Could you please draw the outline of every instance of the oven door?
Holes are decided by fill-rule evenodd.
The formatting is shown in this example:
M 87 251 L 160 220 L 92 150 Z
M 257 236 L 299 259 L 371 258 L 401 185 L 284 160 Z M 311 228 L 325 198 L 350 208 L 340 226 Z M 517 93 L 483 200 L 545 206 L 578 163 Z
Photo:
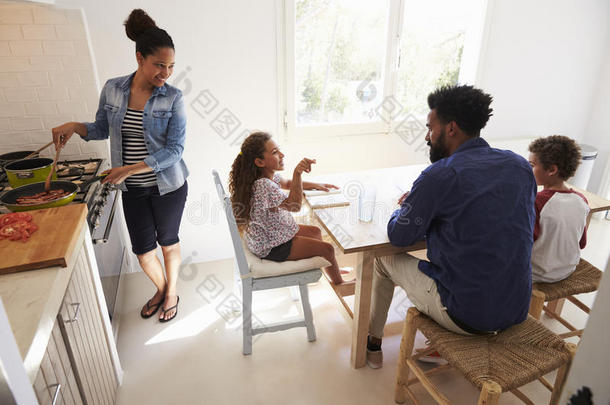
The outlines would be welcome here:
M 126 252 L 119 227 L 119 222 L 115 216 L 118 205 L 119 191 L 113 190 L 108 197 L 107 202 L 102 209 L 99 218 L 99 226 L 92 231 L 92 238 L 95 255 L 98 266 L 99 273 L 109 315 L 113 325 L 113 329 L 115 329 L 114 315 L 118 292 L 121 273 L 124 272 L 126 260 L 125 256 Z

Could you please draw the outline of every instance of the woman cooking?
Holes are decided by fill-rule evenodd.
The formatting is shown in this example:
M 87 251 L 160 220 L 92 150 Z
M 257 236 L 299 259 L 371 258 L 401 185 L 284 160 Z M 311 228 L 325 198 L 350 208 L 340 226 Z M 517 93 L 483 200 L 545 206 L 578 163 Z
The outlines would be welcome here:
M 177 315 L 179 298 L 175 289 L 181 260 L 178 233 L 187 194 L 187 182 L 188 170 L 181 157 L 184 147 L 186 119 L 181 91 L 165 83 L 174 69 L 174 43 L 166 31 L 157 27 L 154 21 L 142 9 L 134 9 L 125 23 L 126 35 L 136 43 L 136 58 L 138 66 L 136 72 L 129 75 L 108 80 L 102 90 L 94 123 L 69 122 L 52 129 L 55 147 L 62 147 L 75 132 L 87 141 L 110 138 L 112 168 L 103 182 L 117 184 L 121 188 L 124 213 L 133 251 L 137 256 L 141 267 L 157 288 L 157 293 L 142 307 L 141 316 L 146 319 L 152 316 L 161 308 L 159 320 L 166 323 Z M 162 249 L 165 271 L 155 253 L 158 242 Z

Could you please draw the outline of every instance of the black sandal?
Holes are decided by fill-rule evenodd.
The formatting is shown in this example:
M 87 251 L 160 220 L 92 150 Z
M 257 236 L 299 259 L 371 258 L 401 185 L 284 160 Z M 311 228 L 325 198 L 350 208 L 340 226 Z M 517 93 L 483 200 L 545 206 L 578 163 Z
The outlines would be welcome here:
M 161 312 L 163 316 L 164 316 L 166 312 L 173 310 L 171 309 L 176 309 L 176 310 L 173 316 L 167 319 L 163 318 L 161 319 L 160 317 L 159 321 L 162 323 L 168 322 L 175 318 L 176 317 L 178 312 L 177 308 L 179 303 L 180 298 L 181 297 L 177 296 L 177 301 L 176 305 L 166 309 L 161 309 Z
M 147 301 L 146 305 L 145 303 L 145 308 L 142 309 L 140 314 L 143 319 L 147 319 L 151 317 L 156 314 L 161 306 L 164 302 L 164 298 L 160 302 L 151 305 L 151 302 L 154 297 Z M 152 307 L 155 310 L 148 314 L 143 313 L 151 309 Z

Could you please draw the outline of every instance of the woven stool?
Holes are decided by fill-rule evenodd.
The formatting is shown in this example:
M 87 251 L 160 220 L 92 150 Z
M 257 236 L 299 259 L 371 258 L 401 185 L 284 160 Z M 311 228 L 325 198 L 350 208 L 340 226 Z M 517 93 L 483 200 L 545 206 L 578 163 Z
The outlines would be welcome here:
M 451 367 L 461 372 L 467 380 L 481 390 L 478 404 L 497 404 L 501 393 L 510 391 L 525 403 L 534 404 L 517 388 L 537 379 L 552 392 L 550 404 L 557 404 L 575 351 L 576 346 L 563 340 L 548 330 L 538 321 L 531 317 L 522 323 L 512 327 L 496 335 L 477 335 L 463 336 L 447 330 L 413 307 L 408 310 L 403 330 L 395 390 L 395 402 L 403 403 L 407 395 L 414 404 L 419 404 L 409 386 L 419 381 L 438 404 L 450 404 L 449 400 L 432 383 L 428 376 Z M 448 363 L 425 372 L 418 366 L 416 359 L 430 351 L 414 355 L 412 353 L 417 329 L 421 331 L 432 345 Z M 554 387 L 542 376 L 559 368 Z M 410 370 L 416 377 L 408 380 Z
M 532 290 L 532 298 L 529 312 L 535 319 L 540 319 L 543 310 L 550 316 L 558 321 L 571 331 L 558 335 L 563 338 L 567 338 L 573 336 L 581 336 L 583 330 L 575 327 L 566 320 L 560 316 L 561 308 L 562 305 L 550 305 L 558 300 L 567 299 L 580 309 L 588 314 L 590 313 L 590 308 L 581 301 L 574 297 L 574 295 L 596 291 L 601 280 L 602 272 L 585 260 L 581 259 L 575 270 L 570 276 L 563 280 L 553 283 L 534 283 Z M 544 306 L 545 301 L 550 303 Z

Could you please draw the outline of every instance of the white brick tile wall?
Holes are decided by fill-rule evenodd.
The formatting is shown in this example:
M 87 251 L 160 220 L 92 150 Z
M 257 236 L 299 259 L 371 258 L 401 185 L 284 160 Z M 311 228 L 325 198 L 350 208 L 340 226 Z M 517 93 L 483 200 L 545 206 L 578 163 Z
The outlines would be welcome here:
M 44 41 L 42 45 L 43 45 L 43 50 L 45 55 L 76 55 L 75 49 L 73 43 L 70 41 Z
M 7 100 L 7 102 L 12 103 L 26 102 L 37 101 L 37 93 L 35 88 L 10 88 L 8 89 L 4 89 L 5 96 Z
M 49 86 L 49 77 L 47 72 L 24 72 L 22 73 L 18 73 L 17 76 L 18 84 L 21 86 L 31 87 L 32 86 Z
M 90 114 L 90 120 L 93 120 L 99 106 L 99 100 L 95 100 L 89 99 L 90 100 L 86 100 L 87 110 Z
M 31 118 L 29 117 L 20 117 L 16 118 L 10 118 L 11 125 L 11 129 L 21 131 L 32 130 L 39 130 L 43 129 L 42 121 L 40 117 Z
M 0 56 L 10 56 L 11 54 L 10 48 L 9 47 L 9 42 L 7 41 L 0 41 Z
M 28 57 L 2 57 L 2 63 L 0 63 L 0 72 L 21 72 L 30 70 L 30 65 Z
M 33 9 L 34 24 L 65 24 L 68 22 L 66 16 L 63 11 L 37 7 Z
M 69 70 L 73 70 L 90 69 L 92 65 L 91 64 L 91 58 L 87 55 L 85 56 L 61 56 L 64 68 L 64 69 Z
M 38 97 L 40 101 L 69 101 L 68 89 L 59 87 L 37 87 Z
M 49 75 L 52 86 L 76 86 L 80 85 L 80 81 L 79 74 L 74 71 L 60 71 L 56 72 L 50 72 Z
M 75 52 L 76 55 L 89 57 L 89 48 L 88 44 L 86 40 L 80 40 L 76 41 L 72 41 Z
M 49 141 L 52 128 L 69 121 L 89 122 L 94 119 L 99 96 L 81 10 L 68 10 L 27 1 L 0 0 L 0 153 L 18 150 L 36 149 Z M 78 159 L 94 157 L 108 158 L 108 144 L 101 142 L 86 143 L 76 140 L 62 152 L 62 159 Z M 51 150 L 44 153 L 50 157 L 55 153 Z
M 39 101 L 41 102 L 30 103 L 26 103 L 25 106 L 26 110 L 26 114 L 32 116 L 42 116 L 57 115 L 57 108 L 55 102 L 47 101 Z
M 31 10 L 29 8 L 4 6 L 5 7 L 0 8 L 0 24 L 33 24 L 33 18 Z
M 20 28 L 22 28 L 23 34 L 23 39 L 36 40 L 50 40 L 56 38 L 56 31 L 54 25 L 24 25 Z M 15 39 L 14 37 L 10 39 Z
M 42 43 L 39 41 L 28 41 L 24 40 L 22 41 L 10 41 L 9 44 L 10 49 L 13 56 L 38 56 L 43 54 L 42 49 Z
M 40 131 L 31 131 L 27 133 L 29 135 L 29 139 L 30 143 L 35 144 L 44 144 L 50 142 L 50 141 L 52 137 L 51 132 L 48 130 L 42 130 Z M 53 147 L 52 146 L 48 149 L 52 151 L 53 151 Z
M 93 71 L 89 70 L 84 70 L 86 71 L 79 71 L 78 74 L 79 80 L 80 78 L 80 83 L 84 85 L 87 84 L 94 84 L 96 83 Z
M 25 115 L 25 108 L 23 104 L 19 103 L 2 103 L 0 106 L 0 117 L 8 118 L 11 117 L 19 117 Z
M 81 40 L 86 39 L 86 34 L 84 28 L 84 26 L 80 25 L 56 25 L 55 28 L 56 28 L 57 38 L 61 40 Z
M 64 10 L 64 13 L 69 24 L 74 25 L 83 25 L 82 14 L 80 10 Z
M 51 130 L 51 129 L 60 125 L 64 123 L 74 121 L 75 119 L 73 115 L 65 114 L 63 115 L 56 115 L 52 117 L 43 117 L 43 125 L 46 130 Z
M 71 139 L 64 147 L 61 152 L 61 156 L 60 159 L 63 160 L 68 156 L 75 156 L 80 155 L 81 151 L 79 145 Z M 47 143 L 50 139 L 50 133 L 48 138 Z M 77 137 L 79 136 L 77 135 L 73 135 Z
M 18 87 L 18 74 L 16 73 L 0 73 L 0 88 Z
M 74 121 L 81 122 L 93 122 L 95 119 L 95 111 L 91 112 L 86 112 L 88 113 L 75 114 L 74 116 Z
M 13 145 L 17 146 L 32 143 L 30 133 L 26 132 L 11 132 L 11 133 L 3 136 L 2 139 L 3 144 Z M 18 148 L 13 147 L 13 150 L 17 150 Z
M 60 57 L 54 56 L 33 56 L 29 58 L 30 60 L 30 64 L 29 71 L 57 71 L 62 69 L 61 61 Z
M 94 100 L 97 96 L 97 89 L 93 86 L 85 86 L 81 87 L 75 87 L 69 88 L 70 99 L 76 101 L 87 101 Z
M 63 102 L 57 103 L 58 110 L 59 114 L 76 114 L 87 113 L 87 108 L 85 102 L 73 101 L 69 101 L 67 102 Z
M 18 40 L 24 38 L 21 31 L 21 27 L 18 25 L 0 25 L 0 38 L 3 40 Z M 37 39 L 36 37 L 31 39 Z

